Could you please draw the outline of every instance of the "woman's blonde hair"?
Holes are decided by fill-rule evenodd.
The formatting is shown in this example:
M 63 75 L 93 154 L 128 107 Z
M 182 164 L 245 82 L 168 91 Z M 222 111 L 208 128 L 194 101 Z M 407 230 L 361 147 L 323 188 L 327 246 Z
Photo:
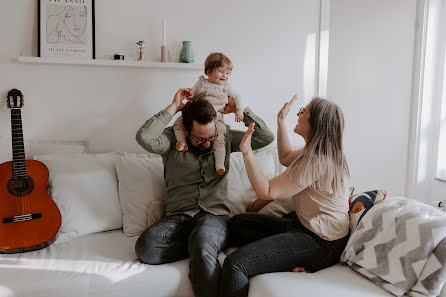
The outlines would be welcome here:
M 309 120 L 310 127 L 308 137 L 302 154 L 294 161 L 294 170 L 300 170 L 303 184 L 309 184 L 316 188 L 322 189 L 331 193 L 340 194 L 345 193 L 346 187 L 350 176 L 346 158 L 343 152 L 342 140 L 344 127 L 344 118 L 341 110 L 337 105 L 327 100 L 320 98 L 313 98 L 310 103 Z

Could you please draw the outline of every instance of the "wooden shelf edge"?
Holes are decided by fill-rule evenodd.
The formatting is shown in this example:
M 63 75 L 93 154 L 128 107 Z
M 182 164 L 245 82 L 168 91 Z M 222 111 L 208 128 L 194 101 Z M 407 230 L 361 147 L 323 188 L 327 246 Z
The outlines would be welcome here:
M 168 69 L 200 70 L 204 69 L 203 65 L 188 63 L 158 62 L 143 62 L 135 61 L 113 60 L 79 59 L 51 58 L 34 57 L 26 56 L 18 56 L 16 60 L 20 63 L 45 64 L 79 65 L 109 66 L 132 67 L 161 68 Z

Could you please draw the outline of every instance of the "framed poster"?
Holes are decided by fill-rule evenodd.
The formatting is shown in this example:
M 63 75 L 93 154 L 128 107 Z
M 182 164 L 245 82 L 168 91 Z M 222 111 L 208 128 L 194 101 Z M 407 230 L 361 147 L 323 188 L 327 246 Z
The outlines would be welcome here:
M 95 59 L 95 51 L 94 0 L 39 0 L 38 8 L 39 21 L 38 19 L 39 27 L 39 46 L 38 51 L 40 57 L 75 58 L 86 59 Z

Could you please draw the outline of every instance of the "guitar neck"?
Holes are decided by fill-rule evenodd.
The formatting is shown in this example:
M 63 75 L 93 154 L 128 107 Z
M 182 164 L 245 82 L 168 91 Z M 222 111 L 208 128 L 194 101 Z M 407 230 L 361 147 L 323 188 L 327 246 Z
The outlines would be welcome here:
M 25 157 L 25 151 L 24 147 L 23 134 L 21 114 L 21 110 L 17 108 L 13 108 L 11 111 L 11 119 L 12 141 L 13 165 L 13 178 L 27 177 L 27 173 Z

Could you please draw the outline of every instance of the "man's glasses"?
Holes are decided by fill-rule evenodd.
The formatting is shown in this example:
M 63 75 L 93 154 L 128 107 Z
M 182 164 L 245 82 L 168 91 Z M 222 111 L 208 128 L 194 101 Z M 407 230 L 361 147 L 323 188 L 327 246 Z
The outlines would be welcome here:
M 212 136 L 208 138 L 196 138 L 191 134 L 190 133 L 190 138 L 194 141 L 196 145 L 199 145 L 207 142 L 207 141 L 211 142 L 215 140 L 218 136 L 218 133 L 216 125 L 215 126 L 215 135 Z
M 303 114 L 308 115 L 306 116 L 310 117 L 305 111 L 305 107 L 301 107 L 297 114 L 297 116 L 301 116 Z

